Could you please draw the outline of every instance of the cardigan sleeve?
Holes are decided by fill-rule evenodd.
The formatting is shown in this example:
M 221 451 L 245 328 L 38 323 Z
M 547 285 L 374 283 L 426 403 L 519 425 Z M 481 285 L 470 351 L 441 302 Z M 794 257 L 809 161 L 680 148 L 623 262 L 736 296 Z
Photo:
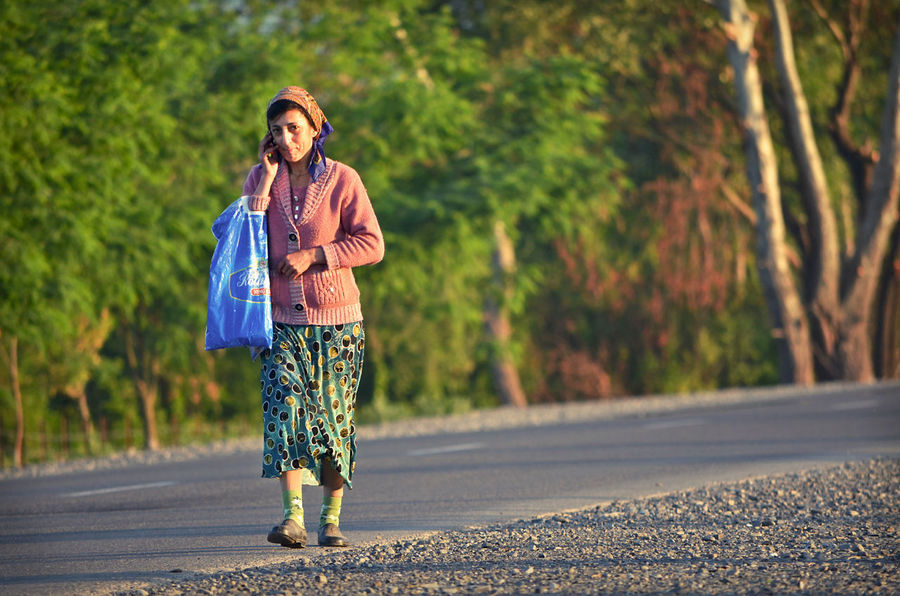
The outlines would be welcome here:
M 261 165 L 257 163 L 250 171 L 244 183 L 243 188 L 242 195 L 247 196 L 252 195 L 254 192 L 261 176 Z
M 383 259 L 385 249 L 383 236 L 372 205 L 365 188 L 357 172 L 351 168 L 347 168 L 346 186 L 341 195 L 340 225 L 345 234 L 344 238 L 323 245 L 327 269 L 348 268 L 377 263 Z

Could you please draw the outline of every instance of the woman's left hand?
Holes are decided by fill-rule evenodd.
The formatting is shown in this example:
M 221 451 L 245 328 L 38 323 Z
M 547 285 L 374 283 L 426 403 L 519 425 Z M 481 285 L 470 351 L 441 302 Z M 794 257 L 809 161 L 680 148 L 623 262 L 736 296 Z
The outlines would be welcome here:
M 278 272 L 285 277 L 296 280 L 313 265 L 319 263 L 325 263 L 324 250 L 320 247 L 304 249 L 288 254 L 278 267 Z

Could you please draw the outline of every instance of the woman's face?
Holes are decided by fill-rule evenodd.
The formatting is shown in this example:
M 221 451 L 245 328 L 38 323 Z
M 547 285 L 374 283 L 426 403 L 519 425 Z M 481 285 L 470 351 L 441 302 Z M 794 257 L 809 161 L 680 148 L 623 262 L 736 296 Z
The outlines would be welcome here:
M 275 144 L 283 158 L 290 163 L 296 163 L 308 158 L 316 132 L 303 112 L 299 110 L 289 110 L 268 123 Z

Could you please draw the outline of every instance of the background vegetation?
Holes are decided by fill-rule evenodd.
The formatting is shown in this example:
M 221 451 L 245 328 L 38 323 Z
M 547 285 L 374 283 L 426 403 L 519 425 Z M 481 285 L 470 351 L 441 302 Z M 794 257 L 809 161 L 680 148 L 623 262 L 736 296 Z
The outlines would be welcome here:
M 256 432 L 258 372 L 245 350 L 203 352 L 208 267 L 214 244 L 209 225 L 235 197 L 254 160 L 268 98 L 286 84 L 300 84 L 314 93 L 336 130 L 326 147 L 329 156 L 355 166 L 366 184 L 386 235 L 386 261 L 357 271 L 367 322 L 367 361 L 359 400 L 361 421 L 462 411 L 509 401 L 509 372 L 529 404 L 776 383 L 780 378 L 776 342 L 756 268 L 754 222 L 725 28 L 715 7 L 703 2 L 502 0 L 487 2 L 406 0 L 307 2 L 267 0 L 13 1 L 0 4 L 0 455 L 4 465 L 131 447 L 150 447 Z M 854 136 L 877 139 L 899 9 L 898 2 L 792 1 L 790 6 L 799 63 L 835 196 L 855 182 L 829 141 L 828 118 L 844 73 L 839 45 L 831 28 L 864 3 L 858 56 L 861 75 L 851 117 Z M 765 4 L 750 4 L 760 17 L 756 37 L 769 105 L 781 106 L 772 65 L 771 19 Z M 788 208 L 803 201 L 777 112 L 771 122 L 783 163 L 781 186 Z M 897 318 L 887 317 L 893 329 L 879 344 L 876 376 L 899 376 Z M 884 296 L 899 283 L 896 224 L 880 287 Z

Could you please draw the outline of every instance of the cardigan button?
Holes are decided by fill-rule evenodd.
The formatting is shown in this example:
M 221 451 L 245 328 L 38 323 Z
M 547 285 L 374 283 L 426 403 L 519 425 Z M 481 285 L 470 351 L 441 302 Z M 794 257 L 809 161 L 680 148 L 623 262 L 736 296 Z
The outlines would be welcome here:
M 304 310 L 304 306 L 301 304 L 299 303 L 295 305 L 295 309 L 298 311 L 302 311 Z
M 289 236 L 289 240 L 295 242 L 297 241 L 297 235 L 294 233 L 290 233 Z

